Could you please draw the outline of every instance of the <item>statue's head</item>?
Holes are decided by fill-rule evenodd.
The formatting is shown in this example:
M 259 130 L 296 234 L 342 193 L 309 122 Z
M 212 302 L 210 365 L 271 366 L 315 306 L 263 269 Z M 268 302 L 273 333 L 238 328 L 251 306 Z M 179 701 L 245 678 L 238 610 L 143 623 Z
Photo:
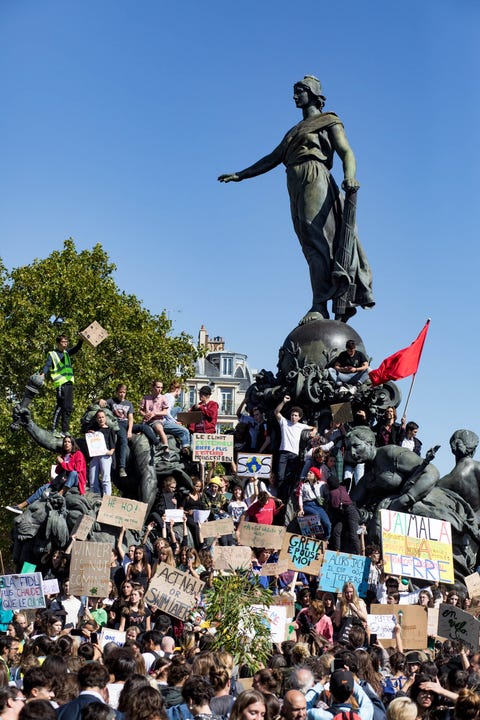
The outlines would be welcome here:
M 371 429 L 365 426 L 359 426 L 350 431 L 347 436 L 347 447 L 352 460 L 361 463 L 371 461 L 375 458 L 376 451 L 375 444 L 375 436 Z
M 454 432 L 450 439 L 450 445 L 452 453 L 457 457 L 473 457 L 479 442 L 479 438 L 475 432 L 469 430 L 461 429 Z
M 307 90 L 312 97 L 316 99 L 318 107 L 323 108 L 326 100 L 325 96 L 322 93 L 322 89 L 321 84 L 319 79 L 312 75 L 306 75 L 303 79 L 295 83 L 294 89 L 303 88 Z

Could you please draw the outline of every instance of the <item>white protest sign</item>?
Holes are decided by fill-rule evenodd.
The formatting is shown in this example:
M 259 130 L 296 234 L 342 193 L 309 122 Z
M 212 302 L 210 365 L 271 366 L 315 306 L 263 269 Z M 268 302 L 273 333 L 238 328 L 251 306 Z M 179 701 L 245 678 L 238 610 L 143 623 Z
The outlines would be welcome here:
M 234 441 L 233 435 L 194 433 L 192 437 L 192 455 L 194 461 L 212 462 L 216 462 L 220 463 L 233 461 L 234 449 L 233 445 Z
M 103 627 L 100 634 L 99 640 L 99 644 L 103 651 L 104 646 L 109 642 L 112 642 L 119 646 L 123 646 L 125 644 L 126 636 L 125 632 L 114 629 Z
M 474 573 L 465 577 L 465 583 L 467 587 L 468 594 L 471 599 L 480 597 L 480 575 L 478 572 L 474 572 Z
M 236 462 L 237 464 L 237 476 L 244 477 L 251 477 L 255 476 L 259 479 L 266 480 L 270 479 L 272 468 L 272 454 L 266 454 L 244 453 L 238 453 Z
M 391 614 L 377 615 L 370 614 L 366 617 L 371 634 L 376 634 L 378 639 L 392 639 L 394 636 L 394 628 L 396 624 L 395 616 Z
M 210 509 L 204 510 L 194 509 L 193 512 L 193 518 L 194 522 L 201 524 L 207 521 L 210 514 Z
M 59 590 L 58 578 L 51 578 L 53 579 L 43 580 L 43 591 L 45 595 L 49 595 L 58 594 Z
M 4 575 L 0 576 L 0 594 L 4 610 L 22 610 L 40 608 L 46 607 L 43 589 L 42 573 L 36 572 L 34 573 Z
M 171 508 L 169 509 L 165 509 L 165 518 L 167 522 L 173 521 L 175 523 L 183 523 L 184 513 L 183 509 L 175 509 Z
M 85 433 L 85 438 L 88 450 L 90 457 L 102 456 L 106 454 L 107 450 L 105 438 L 103 434 L 99 431 Z
M 283 606 L 272 605 L 267 611 L 267 616 L 269 623 L 272 643 L 279 643 L 283 642 L 285 634 L 285 629 L 287 622 L 287 608 Z

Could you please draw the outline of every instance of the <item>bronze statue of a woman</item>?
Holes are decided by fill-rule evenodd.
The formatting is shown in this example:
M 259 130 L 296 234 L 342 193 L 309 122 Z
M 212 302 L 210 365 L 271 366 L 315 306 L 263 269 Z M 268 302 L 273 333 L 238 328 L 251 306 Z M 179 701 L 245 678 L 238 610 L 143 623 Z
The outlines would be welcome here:
M 333 300 L 333 310 L 336 319 L 346 321 L 355 314 L 357 306 L 370 307 L 374 305 L 371 270 L 362 247 L 356 235 L 354 218 L 356 195 L 359 185 L 355 177 L 356 171 L 355 157 L 346 137 L 342 123 L 334 113 L 323 113 L 324 99 L 319 79 L 309 75 L 294 85 L 294 101 L 303 113 L 303 120 L 291 129 L 271 153 L 241 172 L 219 175 L 220 182 L 236 182 L 268 172 L 282 163 L 286 166 L 287 180 L 293 225 L 309 267 L 313 297 L 312 306 L 300 323 L 328 317 L 327 300 Z M 330 172 L 336 151 L 343 163 L 344 177 L 342 188 L 346 191 L 345 213 L 343 196 Z

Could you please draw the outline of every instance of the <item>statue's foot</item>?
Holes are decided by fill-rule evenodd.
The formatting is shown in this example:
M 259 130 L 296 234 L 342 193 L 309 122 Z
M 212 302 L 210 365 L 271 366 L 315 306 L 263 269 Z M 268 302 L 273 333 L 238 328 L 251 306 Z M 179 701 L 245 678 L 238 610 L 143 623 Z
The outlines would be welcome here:
M 355 315 L 357 311 L 355 307 L 350 307 L 346 309 L 344 313 L 335 315 L 335 319 L 345 323 L 347 323 L 349 319 Z
M 299 326 L 304 325 L 310 322 L 318 320 L 329 319 L 329 314 L 327 309 L 325 305 L 325 307 L 319 310 L 314 310 L 312 309 L 307 312 L 298 323 Z

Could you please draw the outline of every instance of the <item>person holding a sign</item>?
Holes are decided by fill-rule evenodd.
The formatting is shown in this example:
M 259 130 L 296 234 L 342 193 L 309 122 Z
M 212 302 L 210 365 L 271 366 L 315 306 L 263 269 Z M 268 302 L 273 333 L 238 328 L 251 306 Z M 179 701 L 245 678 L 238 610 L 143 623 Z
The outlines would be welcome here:
M 88 432 L 100 432 L 104 436 L 106 449 L 105 454 L 92 457 L 90 461 L 89 472 L 89 480 L 90 490 L 95 493 L 103 495 L 111 495 L 112 490 L 111 481 L 111 476 L 112 458 L 115 451 L 116 437 L 115 431 L 107 425 L 106 415 L 103 410 L 98 410 L 95 415 L 96 429 Z M 100 484 L 100 474 L 101 476 L 101 487 Z
M 188 427 L 191 432 L 215 434 L 219 407 L 217 402 L 211 400 L 212 390 L 208 385 L 200 387 L 199 394 L 200 402 L 192 406 L 190 410 L 193 411 L 200 411 L 202 414 L 202 421 Z
M 56 337 L 56 350 L 49 352 L 44 367 L 40 374 L 43 378 L 49 373 L 56 391 L 56 405 L 52 422 L 52 428 L 54 432 L 61 416 L 62 434 L 68 434 L 70 419 L 73 410 L 74 378 L 72 363 L 70 358 L 80 350 L 83 342 L 82 337 L 73 348 L 68 349 L 68 339 L 66 335 L 62 334 Z
M 302 517 L 305 515 L 315 515 L 319 518 L 323 531 L 325 540 L 329 540 L 331 529 L 331 521 L 325 509 L 329 496 L 328 485 L 322 478 L 322 474 L 319 468 L 313 467 L 307 472 L 306 481 L 301 484 L 298 500 L 299 504 L 298 516 Z

